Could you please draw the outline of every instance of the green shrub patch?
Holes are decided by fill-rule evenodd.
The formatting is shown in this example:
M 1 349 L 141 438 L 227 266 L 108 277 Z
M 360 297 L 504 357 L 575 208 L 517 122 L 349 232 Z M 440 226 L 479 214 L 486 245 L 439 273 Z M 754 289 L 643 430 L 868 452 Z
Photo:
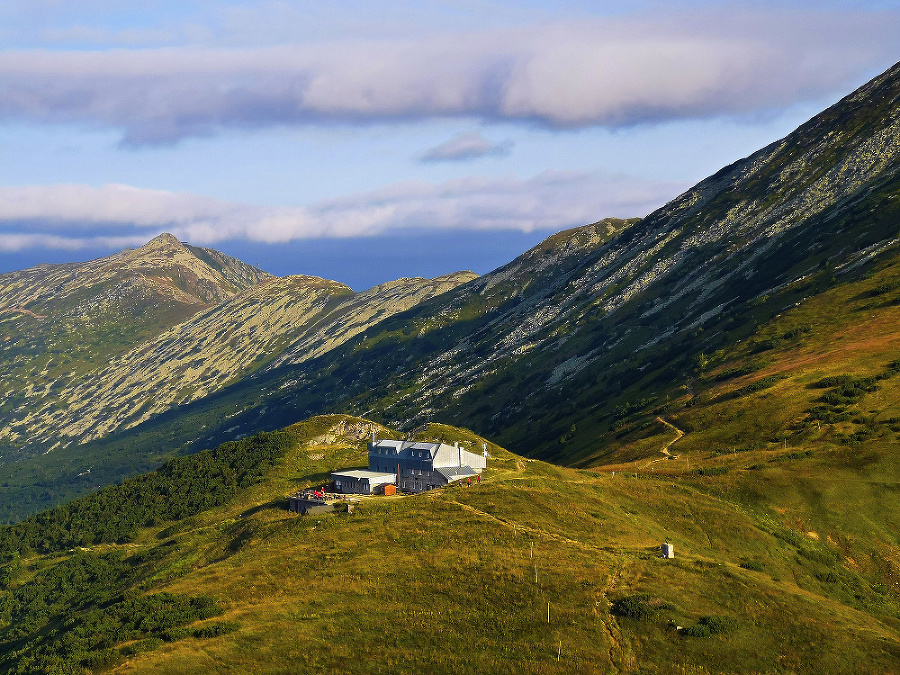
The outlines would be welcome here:
M 611 611 L 614 615 L 631 618 L 637 620 L 647 620 L 656 616 L 661 610 L 672 608 L 669 604 L 662 600 L 646 593 L 642 593 L 621 598 L 611 603 Z
M 738 624 L 737 620 L 732 617 L 713 615 L 700 617 L 697 623 L 693 626 L 686 627 L 681 630 L 682 634 L 689 637 L 708 637 L 713 635 L 731 632 L 737 628 Z

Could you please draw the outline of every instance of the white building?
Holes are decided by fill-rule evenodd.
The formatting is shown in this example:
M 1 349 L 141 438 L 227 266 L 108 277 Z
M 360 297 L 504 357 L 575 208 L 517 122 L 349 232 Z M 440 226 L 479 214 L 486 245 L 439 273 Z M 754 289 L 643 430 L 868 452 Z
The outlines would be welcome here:
M 409 492 L 419 492 L 445 486 L 452 482 L 474 478 L 486 467 L 487 452 L 473 453 L 457 445 L 410 441 L 384 440 L 373 440 L 369 445 L 369 470 L 334 473 L 335 489 L 341 492 L 371 493 L 375 486 L 370 482 L 374 479 L 380 484 L 392 481 L 399 489 Z M 352 474 L 359 474 L 360 483 L 356 484 L 349 480 Z M 365 489 L 364 479 L 369 481 L 369 491 Z M 383 480 L 388 475 L 391 481 Z

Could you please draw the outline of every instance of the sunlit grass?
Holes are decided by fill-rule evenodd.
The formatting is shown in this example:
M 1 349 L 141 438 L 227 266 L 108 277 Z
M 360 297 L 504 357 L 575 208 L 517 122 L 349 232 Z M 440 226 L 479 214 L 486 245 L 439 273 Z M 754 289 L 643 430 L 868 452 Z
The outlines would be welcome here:
M 867 672 L 890 672 L 898 647 L 896 594 L 866 608 L 815 575 L 846 566 L 824 532 L 817 542 L 796 521 L 793 510 L 812 503 L 794 472 L 803 465 L 810 481 L 829 469 L 815 461 L 776 463 L 767 472 L 738 470 L 707 479 L 574 471 L 518 458 L 498 448 L 484 484 L 398 498 L 363 501 L 354 514 L 303 518 L 271 505 L 286 489 L 304 482 L 301 469 L 318 476 L 330 461 L 360 462 L 359 444 L 298 447 L 268 481 L 247 491 L 237 503 L 204 515 L 194 528 L 177 536 L 180 547 L 201 552 L 192 569 L 161 584 L 167 591 L 205 594 L 217 598 L 226 610 L 221 619 L 239 622 L 239 631 L 208 640 L 186 639 L 132 658 L 115 672 L 165 673 L 412 672 L 494 673 L 613 672 L 859 672 L 852 663 L 866 663 Z M 649 593 L 665 606 L 652 621 L 639 621 L 609 614 L 609 601 L 635 593 Z M 694 625 L 704 616 L 723 616 L 737 627 L 724 634 L 692 639 L 675 628 Z M 253 523 L 251 540 L 229 555 L 227 536 L 239 524 Z M 667 539 L 676 545 L 676 560 L 659 560 L 658 545 Z

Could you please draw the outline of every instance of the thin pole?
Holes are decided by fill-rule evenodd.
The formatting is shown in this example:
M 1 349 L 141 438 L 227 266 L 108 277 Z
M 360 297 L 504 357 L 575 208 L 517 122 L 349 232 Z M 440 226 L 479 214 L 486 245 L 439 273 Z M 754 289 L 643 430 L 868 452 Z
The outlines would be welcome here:
M 547 619 L 548 625 L 550 622 L 550 603 L 548 600 L 547 615 Z

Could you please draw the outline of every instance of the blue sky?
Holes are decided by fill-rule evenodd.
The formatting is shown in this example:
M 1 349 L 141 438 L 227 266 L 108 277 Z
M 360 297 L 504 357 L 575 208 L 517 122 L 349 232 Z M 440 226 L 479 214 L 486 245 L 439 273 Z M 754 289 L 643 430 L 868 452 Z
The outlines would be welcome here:
M 358 289 L 401 276 L 431 276 L 465 268 L 483 273 L 511 259 L 550 233 L 608 217 L 644 216 L 708 174 L 776 139 L 900 59 L 900 2 L 566 2 L 348 2 L 152 0 L 138 4 L 121 0 L 5 0 L 0 5 L 0 273 L 45 262 L 87 259 L 143 243 L 162 231 L 236 255 L 277 274 L 302 273 L 331 277 Z

